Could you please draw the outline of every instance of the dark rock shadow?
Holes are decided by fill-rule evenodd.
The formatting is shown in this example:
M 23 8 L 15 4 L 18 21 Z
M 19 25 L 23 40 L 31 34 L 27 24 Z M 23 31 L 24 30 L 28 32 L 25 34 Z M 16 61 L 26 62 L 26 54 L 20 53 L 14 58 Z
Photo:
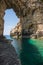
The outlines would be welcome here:
M 39 64 L 43 61 L 41 55 L 36 46 L 30 43 L 30 39 L 26 38 L 22 38 L 22 49 L 20 53 L 20 57 L 21 63 L 23 65 L 41 65 L 43 64 Z
M 20 62 L 17 54 L 15 49 L 11 44 L 8 39 L 7 41 L 5 37 L 1 37 L 0 40 L 0 65 L 20 65 Z

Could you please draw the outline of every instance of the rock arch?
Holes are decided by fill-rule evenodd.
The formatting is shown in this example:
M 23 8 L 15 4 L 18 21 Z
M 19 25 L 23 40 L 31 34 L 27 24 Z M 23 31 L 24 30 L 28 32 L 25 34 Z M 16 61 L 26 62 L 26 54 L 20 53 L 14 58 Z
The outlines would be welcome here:
M 3 17 L 5 13 L 4 12 L 7 9 L 13 8 L 13 10 L 15 11 L 17 16 L 20 18 L 22 25 L 22 28 L 24 28 L 24 29 L 29 29 L 27 28 L 27 24 L 32 23 L 34 21 L 34 18 L 33 16 L 35 13 L 33 11 L 35 10 L 36 11 L 37 9 L 39 9 L 41 15 L 43 15 L 43 2 L 41 2 L 41 0 L 0 0 L 0 35 L 3 35 L 3 30 L 4 30 L 4 21 L 3 21 Z M 43 18 L 42 18 L 42 16 L 41 16 L 41 22 Z M 33 13 L 32 12 L 33 12 Z M 29 25 L 28 26 L 29 26 Z

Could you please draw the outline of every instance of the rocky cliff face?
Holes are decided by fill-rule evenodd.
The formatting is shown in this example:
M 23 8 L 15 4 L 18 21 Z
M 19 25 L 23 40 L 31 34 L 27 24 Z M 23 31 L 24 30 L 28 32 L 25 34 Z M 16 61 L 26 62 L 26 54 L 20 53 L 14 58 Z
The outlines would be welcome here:
M 14 27 L 10 32 L 10 36 L 14 38 L 18 38 L 22 36 L 22 24 L 20 19 L 20 23 L 19 21 L 16 26 L 15 25 L 15 29 Z
M 0 8 L 1 6 L 0 11 L 0 16 L 3 21 L 4 10 L 5 12 L 6 9 L 13 8 L 17 15 L 21 20 L 22 24 L 22 29 L 26 29 L 24 30 L 28 29 L 27 30 L 29 29 L 29 25 L 27 24 L 34 23 L 32 24 L 36 23 L 35 24 L 38 22 L 43 22 L 43 4 L 42 0 L 1 0 L 0 3 Z M 2 32 L 3 32 L 3 29 L 1 29 Z M 35 26 L 35 28 L 34 31 L 36 28 Z M 1 31 L 0 34 L 1 36 Z M 1 27 L 3 28 L 3 26 Z M 28 25 L 28 26 L 27 27 L 27 25 Z M 32 30 L 32 32 L 33 32 L 33 31 Z M 2 34 L 3 34 L 3 33 L 2 33 Z

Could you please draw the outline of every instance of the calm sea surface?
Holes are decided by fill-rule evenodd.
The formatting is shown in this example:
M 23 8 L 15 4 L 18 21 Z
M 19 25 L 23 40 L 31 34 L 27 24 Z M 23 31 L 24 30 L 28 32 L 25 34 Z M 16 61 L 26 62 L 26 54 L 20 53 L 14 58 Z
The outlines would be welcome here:
M 41 65 L 41 64 L 43 61 L 43 40 L 39 40 L 33 39 L 24 38 L 23 37 L 22 42 L 21 46 L 20 46 L 20 44 L 18 40 L 14 39 L 13 40 L 11 44 L 13 45 L 13 48 L 14 46 L 17 53 L 18 53 L 20 58 L 21 62 L 22 65 Z M 11 39 L 8 35 L 7 38 L 7 39 Z M 20 50 L 20 47 L 21 47 L 23 48 Z

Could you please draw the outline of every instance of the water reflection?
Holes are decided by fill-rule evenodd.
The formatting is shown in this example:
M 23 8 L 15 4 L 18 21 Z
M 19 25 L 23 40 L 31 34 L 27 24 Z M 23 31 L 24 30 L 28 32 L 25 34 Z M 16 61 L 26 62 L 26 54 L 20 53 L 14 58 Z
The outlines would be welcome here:
M 21 44 L 20 40 L 18 41 L 17 39 L 13 39 L 12 43 L 11 43 L 15 49 L 18 55 L 20 55 Z

